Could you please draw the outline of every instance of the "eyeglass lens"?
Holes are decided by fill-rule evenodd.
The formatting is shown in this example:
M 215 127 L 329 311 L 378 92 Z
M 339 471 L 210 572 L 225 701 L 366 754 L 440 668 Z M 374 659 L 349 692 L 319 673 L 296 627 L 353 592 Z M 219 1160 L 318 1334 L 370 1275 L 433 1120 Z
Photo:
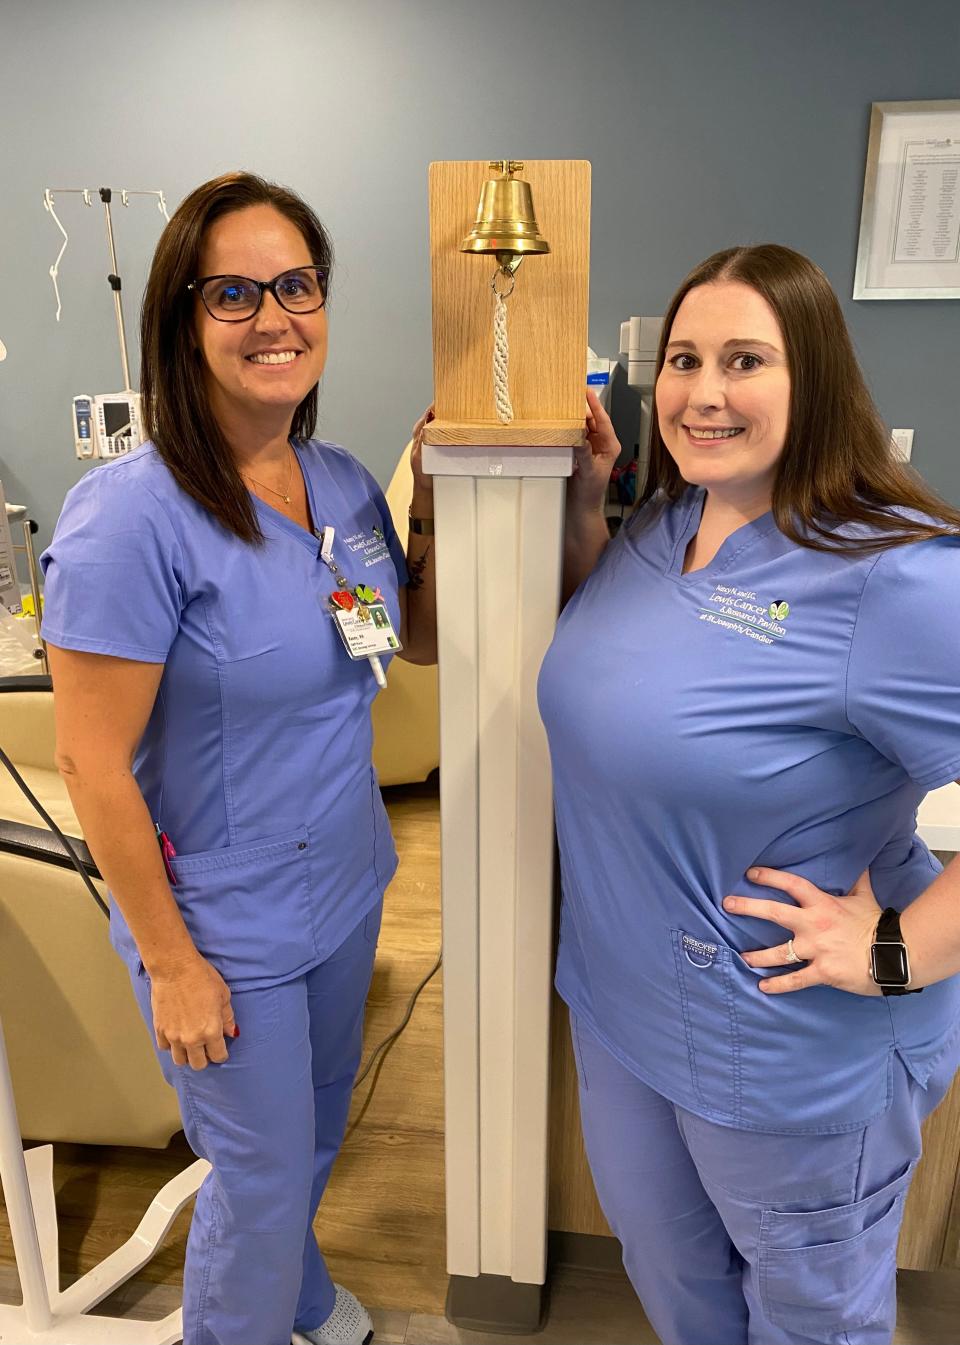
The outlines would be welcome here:
M 211 315 L 222 320 L 240 320 L 253 314 L 260 305 L 261 286 L 249 278 L 240 276 L 221 276 L 206 281 L 201 289 L 203 301 Z M 323 272 L 317 268 L 302 268 L 285 272 L 274 280 L 271 287 L 280 305 L 289 312 L 306 312 L 315 310 L 322 306 L 325 296 Z

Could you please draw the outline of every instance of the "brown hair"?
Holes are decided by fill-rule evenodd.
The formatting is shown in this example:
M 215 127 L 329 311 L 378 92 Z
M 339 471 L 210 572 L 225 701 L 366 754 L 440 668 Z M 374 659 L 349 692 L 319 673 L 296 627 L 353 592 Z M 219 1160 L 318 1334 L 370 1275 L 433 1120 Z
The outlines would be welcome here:
M 960 531 L 960 512 L 941 499 L 914 472 L 892 456 L 888 433 L 870 396 L 838 301 L 824 273 L 811 261 L 788 247 L 766 244 L 721 250 L 696 267 L 682 283 L 665 313 L 656 366 L 659 378 L 675 317 L 685 296 L 695 287 L 719 281 L 736 281 L 749 285 L 767 301 L 777 318 L 785 342 L 790 378 L 790 402 L 787 434 L 773 484 L 772 509 L 778 529 L 797 544 L 817 550 L 872 551 Z M 669 500 L 676 500 L 688 486 L 665 446 L 654 405 L 647 472 L 637 500 L 637 509 L 659 492 Z M 871 535 L 837 536 L 837 524 L 862 524 Z M 920 513 L 923 519 L 902 516 L 900 507 Z
M 269 205 L 290 220 L 305 238 L 313 263 L 327 272 L 327 293 L 333 258 L 331 241 L 313 210 L 292 191 L 248 173 L 238 172 L 221 176 L 198 187 L 182 202 L 160 237 L 145 290 L 141 319 L 141 386 L 145 429 L 181 488 L 244 541 L 261 543 L 262 535 L 253 506 L 210 405 L 193 338 L 195 295 L 186 288 L 198 275 L 200 254 L 207 229 L 224 215 L 258 205 Z M 295 410 L 291 432 L 296 437 L 309 437 L 316 424 L 318 393 L 316 384 Z

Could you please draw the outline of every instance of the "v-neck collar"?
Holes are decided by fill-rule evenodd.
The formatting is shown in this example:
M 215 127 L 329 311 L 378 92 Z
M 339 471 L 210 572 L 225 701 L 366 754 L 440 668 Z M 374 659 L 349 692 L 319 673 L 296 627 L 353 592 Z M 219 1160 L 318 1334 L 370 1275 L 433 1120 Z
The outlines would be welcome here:
M 679 584 L 693 583 L 700 579 L 715 576 L 728 569 L 742 552 L 775 530 L 776 526 L 772 511 L 768 511 L 738 528 L 727 537 L 707 565 L 686 573 L 682 570 L 687 548 L 699 527 L 707 492 L 702 488 L 694 488 L 680 530 L 677 541 L 671 553 L 665 574 Z
M 304 482 L 310 516 L 315 531 L 308 531 L 251 491 L 250 493 L 262 522 L 266 522 L 288 535 L 316 554 L 323 527 L 318 520 L 311 479 L 302 455 L 295 439 L 291 438 L 289 442 L 298 462 Z

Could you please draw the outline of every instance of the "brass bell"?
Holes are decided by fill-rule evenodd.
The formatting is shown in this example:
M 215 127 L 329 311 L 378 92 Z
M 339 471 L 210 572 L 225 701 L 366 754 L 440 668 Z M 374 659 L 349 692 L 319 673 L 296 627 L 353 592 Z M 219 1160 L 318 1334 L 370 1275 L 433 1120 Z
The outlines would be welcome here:
M 549 245 L 539 232 L 529 183 L 513 175 L 523 171 L 523 162 L 503 160 L 490 162 L 489 167 L 502 176 L 488 179 L 483 185 L 474 226 L 460 246 L 460 252 L 494 253 L 502 266 L 511 271 L 515 270 L 524 255 L 549 253 Z

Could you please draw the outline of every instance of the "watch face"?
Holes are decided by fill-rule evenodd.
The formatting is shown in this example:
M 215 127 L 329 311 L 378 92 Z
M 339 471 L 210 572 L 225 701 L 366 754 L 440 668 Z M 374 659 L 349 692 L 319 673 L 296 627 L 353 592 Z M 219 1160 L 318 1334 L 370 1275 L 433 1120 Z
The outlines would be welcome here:
M 874 982 L 881 986 L 905 987 L 909 984 L 910 974 L 906 948 L 904 943 L 874 943 L 871 948 L 872 970 Z

